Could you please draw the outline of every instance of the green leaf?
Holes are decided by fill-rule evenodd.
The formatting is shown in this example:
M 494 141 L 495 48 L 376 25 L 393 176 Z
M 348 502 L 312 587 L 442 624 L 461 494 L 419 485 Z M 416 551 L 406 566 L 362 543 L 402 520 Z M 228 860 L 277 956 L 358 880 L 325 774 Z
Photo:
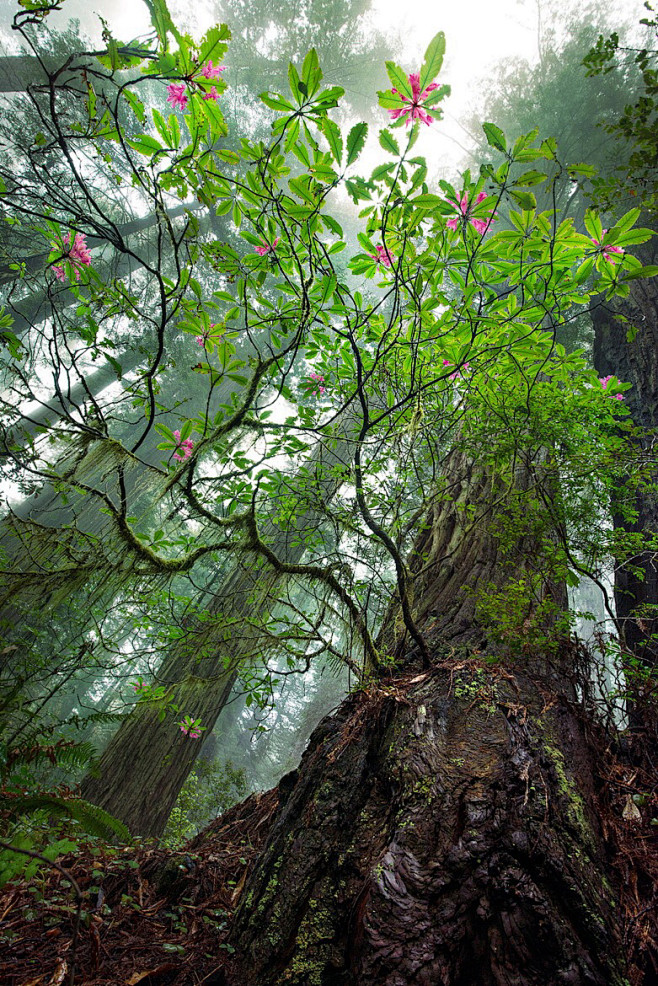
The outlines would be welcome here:
M 295 65 L 291 62 L 288 67 L 288 77 L 291 93 L 298 102 L 300 93 L 299 86 L 300 78 Z
M 445 201 L 440 197 L 434 194 L 422 194 L 410 200 L 410 204 L 417 208 L 426 209 L 434 209 Z
M 641 208 L 635 208 L 626 213 L 614 226 L 615 231 L 623 232 L 632 228 L 637 221 L 641 213 Z
M 336 123 L 327 117 L 321 121 L 320 128 L 328 142 L 331 153 L 338 165 L 342 164 L 343 144 L 342 135 L 340 129 Z
M 506 140 L 503 131 L 493 123 L 485 122 L 482 127 L 489 144 L 502 152 L 506 152 L 507 148 Z
M 324 306 L 333 295 L 337 285 L 337 279 L 334 273 L 323 279 L 321 286 L 321 302 Z
M 87 82 L 88 92 L 87 106 L 89 119 L 92 120 L 96 115 L 96 104 L 97 100 L 95 91 L 91 83 Z
M 350 131 L 347 140 L 347 165 L 351 164 L 357 159 L 361 152 L 366 141 L 368 130 L 368 125 L 364 121 L 355 125 Z
M 306 85 L 309 96 L 313 96 L 318 90 L 323 74 L 320 68 L 316 50 L 312 48 L 305 57 L 302 69 L 302 77 L 301 81 Z
M 169 131 L 164 119 L 158 110 L 154 108 L 152 111 L 153 119 L 157 130 L 167 145 L 172 143 Z
M 156 153 L 163 150 L 162 144 L 154 138 L 149 135 L 140 135 L 133 139 L 127 139 L 127 144 L 135 150 L 146 156 L 151 157 Z
M 295 107 L 284 99 L 280 94 L 265 92 L 260 94 L 259 99 L 269 108 L 281 112 L 295 112 Z
M 400 93 L 408 97 L 409 99 L 413 99 L 413 91 L 407 75 L 401 68 L 391 61 L 386 61 L 386 70 L 393 87 Z
M 422 68 L 420 74 L 420 87 L 421 93 L 426 87 L 438 74 L 442 66 L 446 45 L 445 36 L 443 32 L 438 32 L 430 43 L 426 51 Z
M 388 129 L 382 129 L 379 133 L 379 141 L 380 145 L 384 150 L 399 156 L 400 152 L 398 143 Z
M 544 173 L 535 170 L 531 170 L 520 175 L 515 182 L 516 186 L 532 186 L 546 181 L 548 176 Z
M 430 107 L 442 100 L 451 93 L 451 87 L 448 85 L 442 85 L 430 92 L 423 100 L 423 106 L 426 108 Z M 438 113 L 443 112 L 439 110 Z
M 621 278 L 625 281 L 643 278 L 658 276 L 658 265 L 648 265 L 625 275 Z
M 594 166 L 584 163 L 570 164 L 567 169 L 570 175 L 588 178 L 592 178 L 596 176 L 597 170 Z
M 513 198 L 516 200 L 523 210 L 530 211 L 534 210 L 536 207 L 536 199 L 533 193 L 514 189 L 510 193 Z

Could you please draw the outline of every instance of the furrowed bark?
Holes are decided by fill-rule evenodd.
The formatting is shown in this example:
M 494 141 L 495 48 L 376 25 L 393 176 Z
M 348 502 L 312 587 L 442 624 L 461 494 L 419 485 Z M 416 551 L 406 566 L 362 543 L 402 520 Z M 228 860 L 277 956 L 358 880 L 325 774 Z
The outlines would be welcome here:
M 314 733 L 297 775 L 285 780 L 290 793 L 277 814 L 266 848 L 242 896 L 230 939 L 237 951 L 230 986 L 439 986 L 545 986 L 549 984 L 623 986 L 624 958 L 598 822 L 590 755 L 580 722 L 566 702 L 548 697 L 546 689 L 521 674 L 500 676 L 480 668 L 457 674 L 444 669 L 399 679 L 348 698 L 336 715 L 325 720 Z

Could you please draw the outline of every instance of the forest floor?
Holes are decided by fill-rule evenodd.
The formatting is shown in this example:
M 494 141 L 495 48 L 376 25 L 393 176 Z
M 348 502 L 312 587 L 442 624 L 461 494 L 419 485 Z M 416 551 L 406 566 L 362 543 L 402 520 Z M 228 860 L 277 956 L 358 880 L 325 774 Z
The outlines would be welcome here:
M 217 986 L 224 982 L 223 969 L 232 950 L 225 940 L 229 921 L 247 877 L 265 841 L 278 803 L 278 790 L 253 795 L 216 820 L 180 852 L 159 848 L 152 842 L 138 842 L 128 847 L 115 847 L 91 840 L 80 844 L 79 850 L 57 860 L 79 886 L 83 899 L 78 903 L 71 885 L 59 871 L 45 868 L 32 881 L 7 885 L 0 893 L 0 983 L 4 986 L 112 986 Z
M 228 937 L 232 914 L 269 834 L 279 802 L 278 788 L 268 792 L 253 794 L 221 816 L 179 851 L 162 848 L 154 841 L 136 841 L 129 846 L 116 846 L 94 839 L 79 840 L 78 850 L 58 859 L 59 869 L 44 866 L 30 881 L 13 881 L 0 890 L 0 986 L 205 986 L 223 986 L 230 976 L 232 950 Z M 630 986 L 658 985 L 658 789 L 654 757 L 629 757 L 613 750 L 600 729 L 591 727 L 590 740 L 597 753 L 596 799 L 605 850 L 622 918 L 623 946 L 628 957 Z M 374 686 L 361 694 L 345 724 L 347 733 L 371 714 L 382 693 Z

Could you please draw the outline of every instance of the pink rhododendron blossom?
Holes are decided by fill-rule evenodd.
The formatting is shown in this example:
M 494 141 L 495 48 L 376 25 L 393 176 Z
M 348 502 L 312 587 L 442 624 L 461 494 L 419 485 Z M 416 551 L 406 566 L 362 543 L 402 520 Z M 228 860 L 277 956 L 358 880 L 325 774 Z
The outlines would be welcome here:
M 70 235 L 66 234 L 63 240 L 63 250 L 65 257 L 71 264 L 73 268 L 76 280 L 80 279 L 80 266 L 90 266 L 92 257 L 86 243 L 85 234 L 80 233 L 76 233 L 73 240 L 73 244 L 71 245 Z M 53 265 L 52 269 L 58 279 L 64 281 L 66 276 L 64 264 Z
M 191 456 L 194 446 L 194 442 L 188 438 L 181 441 L 180 431 L 176 429 L 173 434 L 178 443 L 177 447 L 179 451 L 173 453 L 173 458 L 178 461 L 184 461 Z
M 449 379 L 453 381 L 461 377 L 461 371 L 457 370 L 451 374 L 450 373 Z M 469 362 L 465 362 L 462 367 L 462 370 L 469 370 L 470 366 Z M 450 366 L 453 364 L 448 360 L 443 358 L 443 366 Z
M 206 341 L 206 337 L 204 336 L 198 336 L 194 338 L 196 338 L 196 342 L 197 342 L 199 346 L 201 346 L 205 348 Z
M 149 687 L 145 682 L 140 679 L 137 683 L 132 683 L 132 686 L 137 693 L 141 692 Z
M 318 396 L 324 393 L 326 389 L 324 385 L 324 377 L 318 374 L 314 373 L 310 373 L 310 379 L 314 381 L 313 386 L 317 387 L 317 390 L 313 389 L 311 391 L 311 395 Z
M 389 116 L 394 120 L 406 117 L 406 125 L 415 120 L 420 120 L 428 126 L 432 123 L 434 118 L 422 107 L 422 103 L 432 91 L 438 88 L 437 83 L 431 83 L 421 93 L 420 88 L 420 77 L 418 73 L 410 73 L 409 80 L 412 90 L 413 98 L 411 99 L 394 88 L 392 90 L 393 94 L 398 94 L 404 103 L 408 104 L 408 106 L 388 110 Z
M 219 95 L 215 86 L 212 86 L 210 90 L 208 91 L 202 96 L 203 100 L 217 100 Z
M 277 236 L 271 245 L 266 242 L 263 245 L 255 247 L 255 252 L 261 256 L 264 256 L 270 252 L 274 251 L 279 242 L 280 238 Z
M 457 230 L 459 225 L 462 221 L 467 221 L 482 235 L 489 229 L 497 215 L 496 211 L 487 219 L 472 217 L 470 213 L 473 206 L 469 208 L 468 199 L 468 193 L 465 192 L 460 202 L 454 202 L 447 198 L 447 202 L 459 210 L 460 215 L 449 218 L 446 222 L 446 226 L 451 229 Z M 478 205 L 482 202 L 487 199 L 487 194 L 480 192 L 475 201 L 474 206 Z
M 613 379 L 613 375 L 608 375 L 602 378 L 599 378 L 599 382 L 601 383 L 603 390 L 607 389 L 608 382 Z M 623 394 L 619 393 L 613 395 L 608 395 L 613 397 L 618 400 L 623 400 Z
M 180 728 L 181 732 L 193 739 L 200 738 L 203 727 L 200 726 L 200 720 L 193 720 L 191 716 L 185 715 L 183 719 L 176 723 Z
M 376 247 L 377 253 L 367 255 L 369 256 L 377 261 L 377 263 L 387 268 L 390 268 L 396 257 L 384 246 L 380 244 Z
M 605 260 L 614 265 L 618 262 L 611 256 L 611 253 L 615 253 L 621 255 L 625 253 L 624 249 L 615 245 L 608 245 L 602 246 L 597 239 L 592 238 L 592 242 L 600 249 Z M 603 228 L 602 233 L 604 237 L 608 230 Z
M 226 66 L 213 66 L 213 62 L 210 60 L 202 67 L 201 74 L 207 79 L 215 79 L 220 78 L 220 74 L 225 70 Z
M 185 85 L 184 83 L 177 84 L 172 82 L 167 88 L 168 95 L 166 100 L 171 103 L 172 107 L 177 108 L 185 109 L 187 104 L 188 98 Z

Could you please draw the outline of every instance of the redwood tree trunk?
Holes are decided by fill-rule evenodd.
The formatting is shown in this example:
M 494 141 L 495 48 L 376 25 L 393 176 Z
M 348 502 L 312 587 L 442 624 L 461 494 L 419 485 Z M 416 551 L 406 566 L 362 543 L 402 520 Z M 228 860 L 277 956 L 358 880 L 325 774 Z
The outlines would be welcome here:
M 649 483 L 636 491 L 627 507 L 634 511 L 634 519 L 624 516 L 621 503 L 612 504 L 614 527 L 635 534 L 658 534 L 658 496 L 652 487 L 658 480 L 655 449 L 658 424 L 658 280 L 653 278 L 631 282 L 630 298 L 616 309 L 603 304 L 592 313 L 595 332 L 594 358 L 597 371 L 603 375 L 613 374 L 633 386 L 623 395 L 633 423 L 646 431 L 636 440 L 646 462 L 655 464 Z M 617 617 L 625 645 L 650 672 L 658 670 L 658 552 L 647 550 L 635 554 L 629 559 L 617 559 L 615 567 L 615 601 Z M 633 695 L 629 716 L 632 727 L 646 736 L 654 750 L 658 748 L 658 724 L 651 680 L 631 675 L 627 683 Z M 646 249 L 643 263 L 655 263 L 656 258 Z M 626 339 L 630 324 L 635 334 L 631 340 Z M 618 314 L 630 321 L 619 321 Z
M 278 811 L 267 846 L 241 898 L 232 933 L 236 959 L 230 986 L 555 986 L 623 986 L 624 961 L 613 894 L 607 879 L 589 752 L 580 722 L 566 702 L 549 698 L 547 690 L 520 674 L 510 675 L 463 667 L 407 675 L 351 697 L 316 729 L 298 772 L 281 785 L 291 792 Z
M 591 754 L 570 697 L 568 644 L 551 638 L 546 625 L 534 642 L 530 627 L 542 610 L 518 614 L 528 628 L 528 646 L 491 664 L 493 634 L 481 617 L 473 590 L 479 582 L 503 593 L 508 582 L 533 575 L 537 604 L 550 595 L 559 605 L 564 593 L 552 581 L 549 533 L 539 539 L 522 534 L 512 546 L 501 523 L 515 496 L 551 484 L 546 457 L 537 456 L 537 468 L 526 462 L 496 517 L 490 515 L 498 480 L 475 469 L 462 453 L 453 454 L 446 480 L 453 499 L 437 498 L 408 562 L 415 577 L 415 615 L 428 643 L 432 667 L 421 670 L 412 650 L 402 673 L 353 696 L 315 731 L 298 771 L 282 780 L 282 801 L 265 850 L 243 892 L 230 937 L 236 950 L 230 986 L 550 986 L 623 986 L 624 958 L 598 818 Z M 382 644 L 395 640 L 396 633 L 393 610 L 384 625 Z M 404 661 L 404 644 L 395 653 Z
M 265 634 L 258 631 L 258 621 L 271 614 L 283 578 L 252 554 L 246 553 L 220 583 L 207 591 L 209 622 L 199 625 L 196 636 L 190 633 L 170 650 L 158 672 L 157 683 L 167 685 L 169 694 L 182 713 L 201 719 L 209 734 L 227 701 L 241 668 L 251 663 L 269 646 Z M 161 835 L 178 795 L 201 750 L 201 741 L 187 738 L 173 725 L 171 713 L 161 722 L 156 708 L 139 703 L 120 727 L 100 759 L 99 776 L 88 775 L 82 783 L 82 796 L 124 821 L 133 834 L 156 836 Z M 308 499 L 287 531 L 270 522 L 262 535 L 281 562 L 297 563 L 306 551 L 305 533 L 314 529 L 322 519 L 313 501 L 329 503 L 343 480 L 344 465 L 349 461 L 350 443 L 343 436 L 330 448 L 319 445 L 303 474 Z

